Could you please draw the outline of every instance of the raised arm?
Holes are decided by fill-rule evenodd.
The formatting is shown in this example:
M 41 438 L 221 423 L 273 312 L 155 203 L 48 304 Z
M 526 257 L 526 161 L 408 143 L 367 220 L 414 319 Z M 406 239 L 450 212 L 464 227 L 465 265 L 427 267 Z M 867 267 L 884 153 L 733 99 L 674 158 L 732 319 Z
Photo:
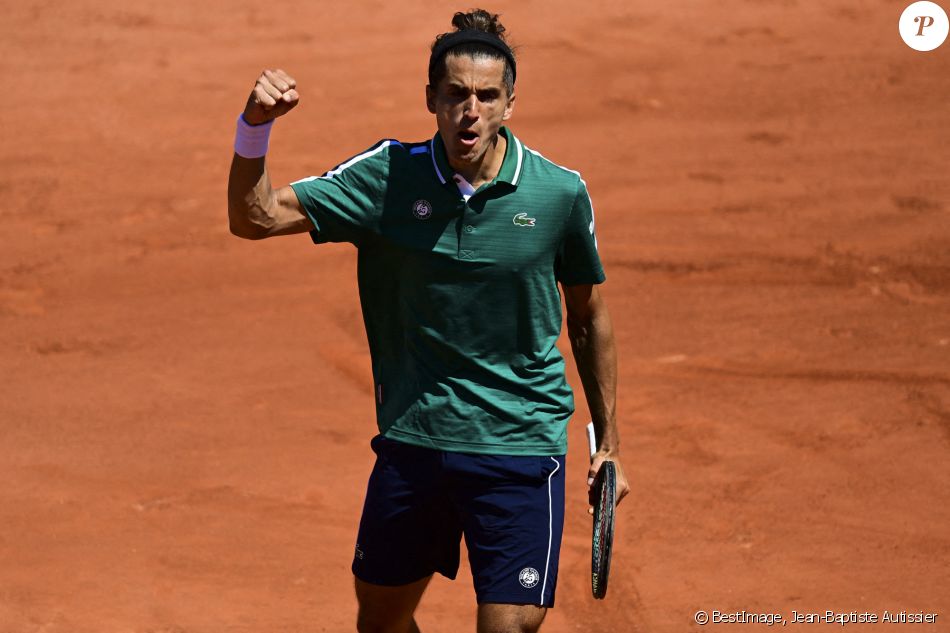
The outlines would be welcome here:
M 308 232 L 315 227 L 303 210 L 296 195 L 291 187 L 272 188 L 265 164 L 268 131 L 275 119 L 289 112 L 299 101 L 295 80 L 281 69 L 263 71 L 248 99 L 238 127 L 236 147 L 230 170 L 228 186 L 228 211 L 230 230 L 234 235 L 247 239 L 261 239 L 273 236 Z
M 616 423 L 616 392 L 617 376 L 616 353 L 611 321 L 606 306 L 595 284 L 563 286 L 567 313 L 568 334 L 594 426 L 599 443 L 588 474 L 588 488 L 604 460 L 615 461 L 618 477 L 617 487 L 618 503 L 629 491 L 629 486 L 620 463 L 620 441 Z

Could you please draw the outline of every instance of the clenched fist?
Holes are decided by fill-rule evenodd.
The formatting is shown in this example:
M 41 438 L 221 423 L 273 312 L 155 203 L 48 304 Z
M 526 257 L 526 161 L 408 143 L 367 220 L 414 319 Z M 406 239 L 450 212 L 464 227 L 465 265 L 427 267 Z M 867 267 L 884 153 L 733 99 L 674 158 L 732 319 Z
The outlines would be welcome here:
M 248 99 L 243 115 L 245 121 L 251 125 L 260 125 L 285 114 L 297 105 L 299 101 L 295 80 L 281 69 L 271 70 L 267 69 L 263 71 L 257 80 L 255 86 Z

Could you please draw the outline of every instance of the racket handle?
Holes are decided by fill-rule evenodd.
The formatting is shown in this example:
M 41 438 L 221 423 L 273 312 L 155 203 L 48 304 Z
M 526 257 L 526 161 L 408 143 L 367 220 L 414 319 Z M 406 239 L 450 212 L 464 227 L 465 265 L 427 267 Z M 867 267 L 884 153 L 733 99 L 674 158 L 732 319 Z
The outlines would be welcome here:
M 590 422 L 586 427 L 589 445 L 590 455 L 592 461 L 594 455 L 597 451 L 597 445 L 595 432 L 593 422 Z

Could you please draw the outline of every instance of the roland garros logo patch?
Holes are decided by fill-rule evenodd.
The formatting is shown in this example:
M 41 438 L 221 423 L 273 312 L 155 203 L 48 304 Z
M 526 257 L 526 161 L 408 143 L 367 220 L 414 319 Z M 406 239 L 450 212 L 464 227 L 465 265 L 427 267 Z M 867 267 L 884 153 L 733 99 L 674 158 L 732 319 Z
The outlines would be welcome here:
M 426 220 L 430 218 L 432 214 L 432 205 L 426 200 L 423 199 L 415 201 L 412 205 L 412 212 L 415 218 L 422 220 Z
M 538 583 L 540 579 L 539 573 L 535 568 L 527 567 L 520 571 L 519 576 L 519 581 L 522 586 L 528 589 L 535 587 Z

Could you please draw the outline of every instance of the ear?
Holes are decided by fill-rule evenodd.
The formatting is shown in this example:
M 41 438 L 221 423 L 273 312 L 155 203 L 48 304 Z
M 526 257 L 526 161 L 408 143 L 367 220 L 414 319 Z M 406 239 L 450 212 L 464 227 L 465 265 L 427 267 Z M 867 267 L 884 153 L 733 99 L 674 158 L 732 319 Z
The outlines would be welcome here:
M 428 111 L 432 114 L 436 114 L 435 101 L 435 92 L 430 85 L 426 85 L 425 89 L 426 95 L 426 102 Z
M 512 115 L 516 96 L 517 95 L 513 94 L 509 97 L 503 116 L 502 120 L 506 121 L 510 119 Z

